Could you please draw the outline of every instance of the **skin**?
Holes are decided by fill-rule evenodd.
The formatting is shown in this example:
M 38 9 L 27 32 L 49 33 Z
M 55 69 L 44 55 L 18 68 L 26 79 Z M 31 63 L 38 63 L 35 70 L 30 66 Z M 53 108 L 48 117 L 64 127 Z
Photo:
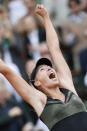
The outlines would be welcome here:
M 36 22 L 33 16 L 27 16 L 24 21 L 25 27 L 27 32 L 31 32 L 35 29 L 37 28 Z M 29 25 L 30 25 L 30 26 L 29 27 Z
M 73 13 L 77 15 L 78 15 L 78 14 L 80 10 L 79 8 L 81 8 L 78 6 L 81 6 L 74 1 L 71 1 L 70 4 L 70 8 Z
M 34 13 L 34 0 L 24 0 L 25 6 L 26 4 L 27 9 L 29 9 L 29 13 L 31 14 Z
M 73 84 L 72 77 L 70 70 L 64 58 L 60 49 L 59 42 L 58 38 L 51 21 L 49 17 L 48 13 L 45 8 L 41 5 L 37 5 L 35 12 L 43 18 L 44 26 L 46 31 L 47 45 L 48 48 L 52 59 L 56 68 L 57 72 L 52 68 L 48 67 L 50 66 L 43 65 L 38 68 L 35 79 L 35 84 L 39 90 L 35 90 L 37 89 L 31 87 L 28 83 L 9 68 L 7 66 L 1 59 L 0 62 L 0 73 L 2 73 L 8 80 L 16 90 L 23 98 L 27 103 L 31 104 L 35 110 L 38 115 L 39 116 L 40 116 L 43 110 L 46 103 L 47 97 L 48 96 L 49 96 L 54 99 L 59 99 L 64 102 L 65 100 L 65 95 L 58 89 L 61 88 L 65 88 L 72 91 L 73 92 L 77 95 Z M 55 77 L 54 79 L 50 79 L 49 74 L 53 73 Z

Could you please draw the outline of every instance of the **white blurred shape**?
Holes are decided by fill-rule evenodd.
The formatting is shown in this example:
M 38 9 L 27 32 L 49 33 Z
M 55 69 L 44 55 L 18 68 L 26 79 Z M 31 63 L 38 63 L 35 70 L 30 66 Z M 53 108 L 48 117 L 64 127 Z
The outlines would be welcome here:
M 27 12 L 27 9 L 24 4 L 23 0 L 14 0 L 10 2 L 9 2 L 8 6 L 9 10 L 9 14 L 11 21 L 13 25 L 17 24 L 18 20 L 27 14 L 28 10 Z

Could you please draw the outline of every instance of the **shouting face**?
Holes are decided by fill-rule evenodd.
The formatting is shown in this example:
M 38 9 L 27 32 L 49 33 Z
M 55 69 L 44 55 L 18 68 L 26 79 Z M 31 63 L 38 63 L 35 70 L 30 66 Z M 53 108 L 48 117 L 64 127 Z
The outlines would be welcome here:
M 54 69 L 51 67 L 47 65 L 42 65 L 38 67 L 35 78 L 35 87 L 36 85 L 39 89 L 39 87 L 50 88 L 54 88 L 58 86 L 59 82 L 57 75 Z

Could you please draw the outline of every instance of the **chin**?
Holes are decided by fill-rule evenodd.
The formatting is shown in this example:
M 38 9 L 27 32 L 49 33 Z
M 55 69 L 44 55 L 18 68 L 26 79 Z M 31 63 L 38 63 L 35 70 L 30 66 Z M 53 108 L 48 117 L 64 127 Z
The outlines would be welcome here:
M 55 85 L 56 83 L 57 87 L 59 85 L 59 81 L 56 79 L 51 82 Z

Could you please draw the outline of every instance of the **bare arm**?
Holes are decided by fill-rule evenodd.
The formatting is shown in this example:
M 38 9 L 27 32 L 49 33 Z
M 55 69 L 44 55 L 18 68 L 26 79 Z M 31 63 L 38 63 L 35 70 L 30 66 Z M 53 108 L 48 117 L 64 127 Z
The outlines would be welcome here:
M 36 9 L 36 13 L 40 15 L 43 19 L 46 32 L 47 45 L 50 52 L 50 54 L 51 56 L 57 71 L 58 77 L 60 82 L 60 86 L 64 88 L 68 88 L 69 89 L 75 93 L 76 93 L 75 89 L 73 85 L 72 76 L 69 68 L 64 58 L 60 49 L 59 41 L 55 30 L 50 19 L 48 14 L 45 8 L 41 5 L 42 6 L 38 5 Z
M 0 59 L 0 73 L 2 73 L 11 84 L 19 94 L 21 97 L 22 95 L 22 98 L 34 108 L 38 115 L 39 116 L 43 109 L 43 105 L 44 105 L 42 100 L 46 99 L 45 98 L 45 95 L 39 91 L 34 88 L 30 86 L 29 85 L 27 82 L 18 75 L 12 70 Z

